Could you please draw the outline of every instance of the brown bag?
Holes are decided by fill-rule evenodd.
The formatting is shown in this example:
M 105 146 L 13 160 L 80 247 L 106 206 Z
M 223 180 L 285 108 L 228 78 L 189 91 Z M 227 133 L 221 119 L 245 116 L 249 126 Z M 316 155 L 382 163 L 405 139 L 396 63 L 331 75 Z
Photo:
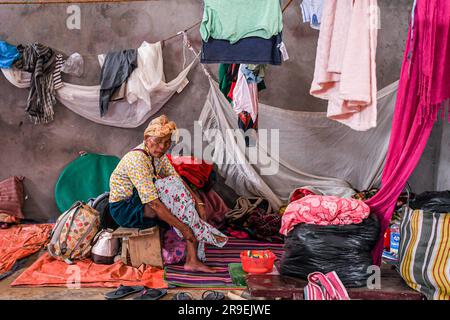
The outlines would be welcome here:
M 6 179 L 0 182 L 0 214 L 7 214 L 15 217 L 20 219 L 24 219 L 24 215 L 22 210 L 24 203 L 24 192 L 23 181 L 24 177 L 13 176 Z

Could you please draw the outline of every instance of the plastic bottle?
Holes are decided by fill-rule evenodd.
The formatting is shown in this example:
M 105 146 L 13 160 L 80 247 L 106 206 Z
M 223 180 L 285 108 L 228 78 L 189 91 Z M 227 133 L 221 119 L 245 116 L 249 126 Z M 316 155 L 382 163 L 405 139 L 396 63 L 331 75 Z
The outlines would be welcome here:
M 395 223 L 391 226 L 390 231 L 390 252 L 396 255 L 398 255 L 399 246 L 400 240 L 400 225 L 397 223 Z

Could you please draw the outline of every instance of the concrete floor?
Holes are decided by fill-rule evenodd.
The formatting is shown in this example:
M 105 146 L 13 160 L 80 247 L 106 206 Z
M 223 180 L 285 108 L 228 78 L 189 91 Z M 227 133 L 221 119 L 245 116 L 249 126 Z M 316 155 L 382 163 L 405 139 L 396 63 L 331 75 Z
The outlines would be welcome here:
M 27 268 L 36 261 L 40 254 L 37 253 L 30 257 L 25 266 L 10 276 L 0 281 L 0 300 L 105 300 L 104 294 L 115 289 L 109 288 L 93 288 L 71 289 L 60 287 L 37 287 L 33 288 L 25 287 L 10 287 L 11 283 Z M 178 292 L 187 292 L 191 293 L 195 300 L 200 300 L 204 291 L 209 289 L 197 289 L 193 290 L 179 289 L 169 289 L 167 295 L 160 300 L 171 300 L 174 294 Z M 139 294 L 135 294 L 121 300 L 128 299 L 130 300 Z M 223 292 L 226 298 L 228 291 L 220 291 Z M 243 291 L 233 290 L 235 292 L 240 293 Z

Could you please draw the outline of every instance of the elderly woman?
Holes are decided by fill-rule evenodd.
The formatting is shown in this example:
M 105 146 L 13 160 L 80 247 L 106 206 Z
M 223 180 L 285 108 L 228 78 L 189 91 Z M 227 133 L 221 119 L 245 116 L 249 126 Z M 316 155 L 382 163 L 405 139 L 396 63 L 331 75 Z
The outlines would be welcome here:
M 204 209 L 199 199 L 177 173 L 167 158 L 166 153 L 171 145 L 172 134 L 177 130 L 174 122 L 170 121 L 163 115 L 151 121 L 144 133 L 144 142 L 123 157 L 112 174 L 110 180 L 110 211 L 113 218 L 120 226 L 134 228 L 147 228 L 158 225 L 174 227 L 179 236 L 183 237 L 187 243 L 187 254 L 184 269 L 191 271 L 216 272 L 201 261 L 205 261 L 204 243 L 212 244 L 221 247 L 226 243 L 227 237 L 199 217 L 199 212 L 203 213 Z

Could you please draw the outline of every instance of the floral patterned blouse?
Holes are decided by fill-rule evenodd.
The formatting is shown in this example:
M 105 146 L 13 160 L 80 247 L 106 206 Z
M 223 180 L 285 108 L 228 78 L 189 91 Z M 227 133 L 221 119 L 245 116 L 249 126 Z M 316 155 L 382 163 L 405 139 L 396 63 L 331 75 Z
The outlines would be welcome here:
M 113 172 L 110 178 L 110 202 L 116 202 L 130 198 L 133 193 L 133 188 L 136 189 L 143 204 L 150 202 L 158 198 L 158 193 L 154 183 L 154 179 L 162 178 L 170 176 L 179 176 L 166 155 L 158 159 L 147 155 L 141 151 L 132 150 L 123 157 Z M 144 149 L 148 154 L 148 150 L 143 142 L 135 149 Z

